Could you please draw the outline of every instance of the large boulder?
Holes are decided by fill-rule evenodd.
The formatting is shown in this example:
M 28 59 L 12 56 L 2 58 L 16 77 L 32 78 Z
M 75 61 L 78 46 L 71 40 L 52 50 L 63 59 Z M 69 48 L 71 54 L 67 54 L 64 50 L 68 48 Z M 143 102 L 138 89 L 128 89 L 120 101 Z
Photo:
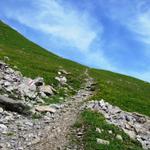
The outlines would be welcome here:
M 37 90 L 33 80 L 28 78 L 25 78 L 21 84 L 17 86 L 19 87 L 18 88 L 19 94 L 23 97 L 27 97 L 31 99 L 35 99 L 37 95 Z
M 16 100 L 14 100 L 10 98 L 6 97 L 2 95 L 0 95 L 0 106 L 4 107 L 7 111 L 8 110 L 21 113 L 27 113 L 27 110 L 30 108 L 28 106 L 21 102 Z

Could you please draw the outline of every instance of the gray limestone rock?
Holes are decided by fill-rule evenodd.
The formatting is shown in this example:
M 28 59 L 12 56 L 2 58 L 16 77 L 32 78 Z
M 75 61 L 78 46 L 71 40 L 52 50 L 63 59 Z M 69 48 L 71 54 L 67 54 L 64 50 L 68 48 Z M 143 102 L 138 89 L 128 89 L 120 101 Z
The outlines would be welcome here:
M 109 145 L 111 143 L 109 141 L 98 138 L 95 140 L 97 140 L 97 144 Z

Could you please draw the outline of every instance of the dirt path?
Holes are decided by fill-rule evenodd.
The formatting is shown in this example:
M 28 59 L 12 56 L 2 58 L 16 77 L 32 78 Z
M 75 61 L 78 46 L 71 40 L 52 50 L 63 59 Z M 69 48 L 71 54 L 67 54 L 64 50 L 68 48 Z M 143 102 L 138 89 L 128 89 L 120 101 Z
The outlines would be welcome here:
M 54 119 L 50 126 L 46 127 L 43 131 L 45 134 L 45 135 L 40 141 L 40 142 L 33 145 L 31 147 L 32 150 L 63 150 L 65 145 L 70 141 L 67 140 L 67 136 L 69 132 L 71 126 L 75 123 L 77 118 L 80 113 L 82 104 L 91 96 L 92 96 L 93 93 L 91 89 L 93 83 L 93 79 L 89 77 L 86 80 L 86 82 L 85 87 L 78 91 L 78 93 L 69 100 L 65 102 L 64 107 L 64 108 L 59 111 L 61 112 L 59 112 L 54 115 Z M 86 73 L 87 75 L 87 72 Z

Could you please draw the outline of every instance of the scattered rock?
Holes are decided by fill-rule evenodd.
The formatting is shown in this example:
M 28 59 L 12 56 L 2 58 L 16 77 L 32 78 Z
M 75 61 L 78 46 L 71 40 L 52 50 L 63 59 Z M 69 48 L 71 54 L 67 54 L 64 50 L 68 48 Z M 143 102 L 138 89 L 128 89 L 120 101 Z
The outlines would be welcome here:
M 21 113 L 25 113 L 26 110 L 29 109 L 28 106 L 23 103 L 19 101 L 16 101 L 7 97 L 0 95 L 0 104 L 5 107 L 5 109 L 18 112 Z
M 100 128 L 96 128 L 96 132 L 101 133 L 102 132 Z
M 44 103 L 46 102 L 44 100 L 39 98 L 37 101 L 37 103 L 45 104 Z
M 0 133 L 7 133 L 8 129 L 7 126 L 3 125 L 5 124 L 0 124 Z
M 28 121 L 24 123 L 26 124 L 24 125 L 31 126 L 32 128 L 33 124 L 33 123 Z
M 56 111 L 57 110 L 48 106 L 36 106 L 35 109 L 36 111 L 41 112 L 48 112 L 55 113 Z
M 3 111 L 3 108 L 0 107 L 0 113 L 4 112 Z
M 6 144 L 2 143 L 0 143 L 0 150 L 8 150 Z
M 23 97 L 27 97 L 33 100 L 34 99 L 37 97 L 37 90 L 35 85 L 32 79 L 24 78 L 23 82 L 18 86 L 19 90 L 19 94 Z
M 32 143 L 33 145 L 38 143 L 39 141 L 40 143 L 40 138 L 38 136 L 36 139 L 32 140 Z
M 24 148 L 22 147 L 18 147 L 18 150 L 24 150 Z
M 71 74 L 69 73 L 65 70 L 64 69 L 60 69 L 59 71 L 61 74 L 65 74 L 66 75 Z
M 116 135 L 116 139 L 123 141 L 123 139 L 121 135 Z
M 128 135 L 129 135 L 130 138 L 134 140 L 136 139 L 136 133 L 133 131 L 125 129 L 123 129 L 124 132 Z
M 4 62 L 10 61 L 10 58 L 8 56 L 4 56 Z
M 62 72 L 58 71 L 58 75 L 61 75 L 61 73 Z
M 37 86 L 43 86 L 44 84 L 44 79 L 41 77 L 36 77 L 38 78 L 34 79 L 34 84 Z
M 35 101 L 38 100 L 39 96 L 41 98 L 48 98 L 45 96 L 50 96 L 54 93 L 52 92 L 56 92 L 54 88 L 53 87 L 49 85 L 45 85 L 44 80 L 42 77 L 38 77 L 35 79 L 28 78 L 23 76 L 20 71 L 16 71 L 11 68 L 5 63 L 1 61 L 0 62 L 0 88 L 3 94 L 9 94 L 9 96 L 15 98 L 15 99 L 19 99 L 24 101 L 35 100 Z
M 109 145 L 111 143 L 109 141 L 98 138 L 97 139 L 97 144 Z
M 53 87 L 49 85 L 45 85 L 47 86 L 42 86 L 40 87 L 40 91 L 44 93 L 49 96 L 52 95 L 53 95 L 53 91 L 55 91 Z
M 59 83 L 62 85 L 65 85 L 67 82 L 67 78 L 65 76 L 61 76 L 59 77 L 55 77 L 56 80 L 60 82 Z
M 63 108 L 63 105 L 61 104 L 50 104 L 49 106 L 52 108 L 59 109 Z
M 129 137 L 135 140 L 135 139 L 139 141 L 144 149 L 150 149 L 150 128 L 150 118 L 141 114 L 133 113 L 126 112 L 120 109 L 119 107 L 113 106 L 103 100 L 99 101 L 91 101 L 87 106 L 87 108 L 89 108 L 95 111 L 97 111 L 103 114 L 106 119 L 107 122 L 115 125 L 122 129 Z M 119 134 L 115 137 L 120 140 L 122 140 L 122 138 Z M 109 131 L 108 131 L 109 133 L 111 132 Z
M 82 136 L 84 134 L 82 132 L 78 132 L 77 135 L 78 136 Z
M 109 130 L 108 133 L 111 134 L 113 133 L 112 130 Z

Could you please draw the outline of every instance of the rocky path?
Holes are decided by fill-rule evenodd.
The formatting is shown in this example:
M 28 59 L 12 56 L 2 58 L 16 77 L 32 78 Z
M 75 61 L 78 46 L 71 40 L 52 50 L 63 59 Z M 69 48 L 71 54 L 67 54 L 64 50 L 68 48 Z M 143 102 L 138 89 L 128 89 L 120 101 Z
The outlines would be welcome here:
M 77 117 L 80 112 L 82 104 L 93 94 L 93 79 L 88 76 L 88 70 L 85 71 L 86 81 L 82 88 L 78 91 L 76 95 L 65 100 L 65 102 L 61 104 L 54 104 L 46 106 L 42 106 L 36 105 L 37 102 L 42 100 L 41 93 L 45 96 L 43 91 L 39 91 L 42 87 L 46 88 L 45 93 L 52 92 L 52 87 L 47 85 L 43 82 L 43 78 L 37 78 L 33 80 L 29 78 L 23 77 L 21 73 L 13 70 L 6 64 L 0 61 L 0 89 L 7 93 L 8 92 L 12 92 L 14 88 L 17 89 L 17 93 L 19 93 L 19 96 L 22 95 L 22 100 L 26 103 L 26 97 L 33 99 L 29 102 L 30 106 L 31 104 L 32 112 L 40 114 L 44 112 L 41 118 L 36 119 L 31 116 L 27 117 L 15 112 L 21 112 L 16 110 L 19 104 L 19 110 L 23 103 L 17 102 L 12 99 L 8 98 L 7 94 L 0 95 L 0 107 L 0 149 L 3 150 L 48 150 L 63 149 L 67 141 L 66 137 L 69 133 L 69 129 L 75 122 Z M 36 94 L 38 95 L 34 101 L 32 96 Z M 10 107 L 6 109 L 3 105 L 7 106 L 10 105 Z M 34 106 L 30 103 L 35 102 Z M 32 87 L 30 84 L 27 83 L 32 83 Z M 47 86 L 49 90 L 47 92 Z M 13 112 L 11 111 L 13 107 Z M 18 94 L 15 95 L 18 96 Z
M 77 94 L 71 98 L 71 100 L 66 101 L 64 108 L 60 110 L 60 112 L 55 114 L 53 122 L 42 131 L 45 133 L 45 136 L 37 143 L 33 145 L 32 145 L 31 149 L 38 150 L 62 150 L 67 143 L 67 136 L 69 132 L 70 127 L 74 124 L 82 108 L 81 107 L 82 105 L 92 94 L 91 88 L 93 83 L 93 79 L 89 78 L 86 80 L 86 84 L 84 88 L 80 90 L 79 90 Z
M 82 109 L 83 104 L 93 93 L 92 89 L 93 83 L 93 79 L 92 79 L 88 77 L 86 81 L 86 83 L 83 88 L 78 91 L 76 95 L 72 97 L 67 100 L 62 104 L 53 105 L 53 107 L 55 111 L 51 112 L 47 112 L 42 118 L 36 119 L 26 117 L 14 112 L 7 111 L 3 110 L 0 106 L 0 149 L 3 150 L 51 150 L 64 149 L 64 146 L 70 141 L 67 141 L 67 136 L 69 132 L 70 127 L 74 124 L 78 115 Z

